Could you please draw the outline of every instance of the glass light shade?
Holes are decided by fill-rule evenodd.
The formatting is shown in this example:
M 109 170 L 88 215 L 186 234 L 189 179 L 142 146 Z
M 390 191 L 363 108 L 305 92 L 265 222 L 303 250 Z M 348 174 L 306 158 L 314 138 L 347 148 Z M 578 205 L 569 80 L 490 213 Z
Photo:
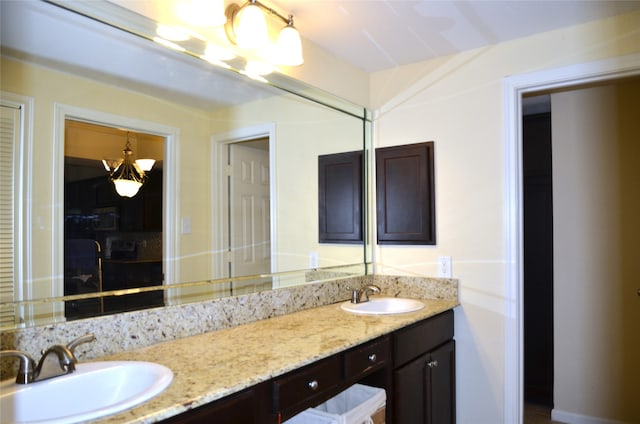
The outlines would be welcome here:
M 278 64 L 289 66 L 298 66 L 303 64 L 302 48 L 302 44 L 300 35 L 296 28 L 290 25 L 288 25 L 280 31 L 276 45 L 276 60 Z
M 135 161 L 142 171 L 146 172 L 150 171 L 155 163 L 155 159 L 138 159 Z
M 241 9 L 238 13 L 235 24 L 235 28 L 236 42 L 241 48 L 254 49 L 262 47 L 268 40 L 268 35 L 266 19 L 258 5 L 250 4 Z
M 133 180 L 125 179 L 115 179 L 114 182 L 115 188 L 118 194 L 123 197 L 132 197 L 136 195 L 142 185 L 142 183 Z
M 125 160 L 122 158 L 117 158 L 115 159 L 112 158 L 108 159 L 103 159 L 102 162 L 107 172 L 115 172 L 123 162 Z

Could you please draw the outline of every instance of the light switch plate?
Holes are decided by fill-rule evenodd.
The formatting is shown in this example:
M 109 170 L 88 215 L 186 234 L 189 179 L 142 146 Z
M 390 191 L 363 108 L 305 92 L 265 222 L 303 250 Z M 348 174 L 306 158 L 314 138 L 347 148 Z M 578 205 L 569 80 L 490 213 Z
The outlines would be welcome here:
M 444 278 L 452 278 L 452 260 L 451 256 L 438 256 L 438 276 Z

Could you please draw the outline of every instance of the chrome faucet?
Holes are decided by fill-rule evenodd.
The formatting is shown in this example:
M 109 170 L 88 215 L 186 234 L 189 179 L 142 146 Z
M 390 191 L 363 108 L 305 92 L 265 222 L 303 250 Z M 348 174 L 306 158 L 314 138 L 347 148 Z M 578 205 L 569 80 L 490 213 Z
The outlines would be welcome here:
M 372 285 L 368 285 L 360 289 L 354 289 L 352 293 L 351 303 L 357 304 L 358 303 L 369 302 L 369 294 L 378 294 L 382 291 L 378 286 Z
M 34 359 L 28 353 L 16 350 L 10 350 L 0 351 L 0 357 L 16 357 L 20 359 L 20 364 L 16 380 L 16 384 L 27 384 L 71 373 L 75 370 L 75 366 L 78 361 L 74 353 L 76 347 L 81 344 L 94 341 L 96 337 L 92 334 L 88 334 L 72 340 L 68 345 L 54 345 L 42 351 L 42 356 L 36 367 Z
M 33 382 L 43 380 L 70 373 L 75 372 L 75 364 L 77 363 L 72 352 L 65 345 L 54 345 L 43 351 L 42 356 L 38 365 L 35 370 Z

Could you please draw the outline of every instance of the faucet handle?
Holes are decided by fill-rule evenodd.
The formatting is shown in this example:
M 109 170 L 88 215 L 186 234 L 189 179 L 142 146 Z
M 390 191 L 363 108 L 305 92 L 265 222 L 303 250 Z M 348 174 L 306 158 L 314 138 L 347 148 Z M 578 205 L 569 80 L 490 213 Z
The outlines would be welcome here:
M 86 335 L 78 337 L 67 344 L 67 349 L 71 352 L 74 363 L 78 362 L 76 357 L 75 356 L 75 349 L 81 344 L 92 342 L 96 340 L 96 338 L 94 334 L 86 334 Z
M 355 304 L 359 303 L 359 291 L 357 288 L 352 290 L 351 303 Z
M 0 352 L 0 357 L 16 357 L 20 359 L 20 364 L 17 376 L 16 377 L 16 384 L 28 384 L 32 382 L 34 378 L 34 374 L 36 366 L 34 360 L 28 353 L 16 350 L 5 350 Z

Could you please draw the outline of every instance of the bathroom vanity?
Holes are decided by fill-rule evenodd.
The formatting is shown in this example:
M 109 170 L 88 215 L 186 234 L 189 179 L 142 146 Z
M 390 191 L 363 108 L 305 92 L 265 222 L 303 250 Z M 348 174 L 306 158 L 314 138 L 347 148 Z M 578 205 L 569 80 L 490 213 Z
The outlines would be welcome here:
M 336 304 L 318 307 L 227 329 L 160 344 L 102 359 L 120 359 L 153 361 L 170 367 L 174 373 L 174 380 L 171 386 L 156 398 L 127 412 L 102 419 L 99 423 L 148 422 L 185 423 L 275 423 L 282 422 L 307 408 L 321 403 L 357 382 L 382 388 L 387 392 L 386 423 L 455 423 L 455 351 L 453 339 L 453 308 L 459 303 L 451 300 L 425 300 L 424 310 L 404 314 L 380 316 L 362 316 L 345 312 Z

